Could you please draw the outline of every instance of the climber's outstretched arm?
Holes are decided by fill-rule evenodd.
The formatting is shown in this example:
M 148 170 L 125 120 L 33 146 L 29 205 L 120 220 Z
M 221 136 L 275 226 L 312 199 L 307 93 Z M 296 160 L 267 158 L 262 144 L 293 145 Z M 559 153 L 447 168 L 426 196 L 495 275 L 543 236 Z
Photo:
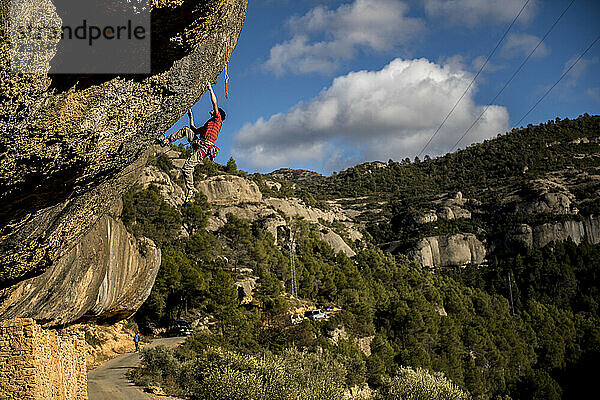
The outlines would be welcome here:
M 190 121 L 190 125 L 192 128 L 196 128 L 195 124 L 194 123 L 193 115 L 191 109 L 188 110 L 188 114 Z
M 211 85 L 210 82 L 207 81 L 207 86 L 211 96 L 211 100 L 215 114 L 218 114 L 219 112 L 216 95 L 215 95 Z

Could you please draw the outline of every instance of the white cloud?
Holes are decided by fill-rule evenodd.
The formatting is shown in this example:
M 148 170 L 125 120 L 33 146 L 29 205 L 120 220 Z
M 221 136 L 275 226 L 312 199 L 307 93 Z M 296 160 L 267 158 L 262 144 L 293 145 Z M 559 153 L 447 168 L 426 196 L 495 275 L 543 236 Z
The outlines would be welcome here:
M 569 72 L 567 76 L 566 85 L 572 87 L 576 85 L 578 80 L 592 67 L 599 63 L 599 57 L 588 58 L 582 57 L 573 67 Z M 566 72 L 577 60 L 579 56 L 574 56 L 565 63 L 563 68 L 563 72 Z
M 512 22 L 524 3 L 524 0 L 505 0 L 501 1 L 495 0 L 424 0 L 426 13 L 429 17 L 441 19 L 445 23 L 449 25 L 464 25 L 472 27 L 476 26 Z M 531 0 L 519 18 L 520 22 L 525 23 L 530 21 L 536 13 L 537 7 L 537 1 Z
M 513 57 L 528 56 L 531 52 L 538 44 L 541 39 L 536 36 L 523 33 L 515 33 L 513 34 L 509 34 L 501 50 L 502 57 Z M 543 42 L 542 42 L 532 55 L 533 58 L 541 58 L 547 56 L 550 52 Z
M 277 44 L 271 49 L 269 58 L 263 66 L 281 76 L 287 72 L 298 74 L 305 73 L 332 73 L 339 67 L 340 61 L 352 59 L 360 49 L 382 52 L 390 50 L 413 39 L 416 34 L 424 30 L 424 25 L 421 20 L 404 16 L 409 8 L 404 2 L 396 0 L 356 0 L 350 4 L 344 4 L 334 10 L 321 6 L 315 7 L 303 16 L 289 18 L 287 25 L 293 35 L 290 40 Z
M 472 62 L 471 67 L 473 70 L 478 71 L 483 66 L 486 61 L 486 57 L 484 56 L 479 56 L 475 58 L 474 58 Z M 504 66 L 500 65 L 493 64 L 492 62 L 488 61 L 485 65 L 484 71 L 487 72 L 493 72 L 504 69 Z
M 437 63 L 442 64 L 453 69 L 467 70 L 475 72 L 479 71 L 485 62 L 485 68 L 481 71 L 484 73 L 494 72 L 502 69 L 505 67 L 498 65 L 494 64 L 489 61 L 486 63 L 486 56 L 478 56 L 474 58 L 470 61 L 460 54 L 456 54 L 449 57 L 445 57 L 443 56 L 438 58 Z M 481 74 L 477 81 L 481 83 L 482 79 Z
M 335 79 L 331 86 L 307 103 L 299 103 L 285 113 L 280 113 L 244 126 L 235 136 L 233 153 L 236 158 L 253 167 L 264 169 L 298 165 L 324 168 L 329 171 L 346 167 L 361 161 L 413 158 L 419 152 L 471 81 L 473 75 L 447 65 L 439 65 L 424 59 L 405 60 L 397 58 L 381 70 L 353 72 Z M 473 86 L 435 138 L 425 153 L 434 156 L 447 152 L 483 109 L 473 102 Z M 492 106 L 461 145 L 491 137 L 508 129 L 508 113 L 504 107 Z

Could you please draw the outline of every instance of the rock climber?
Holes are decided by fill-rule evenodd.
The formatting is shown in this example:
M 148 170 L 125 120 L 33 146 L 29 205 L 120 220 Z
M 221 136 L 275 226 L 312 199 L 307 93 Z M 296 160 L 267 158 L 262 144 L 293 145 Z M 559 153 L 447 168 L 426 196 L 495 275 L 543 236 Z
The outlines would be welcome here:
M 182 170 L 185 182 L 186 190 L 185 203 L 190 201 L 195 197 L 193 178 L 194 169 L 204 158 L 208 157 L 213 161 L 220 149 L 214 144 L 219 134 L 222 124 L 226 117 L 226 113 L 217 105 L 217 99 L 211 85 L 207 80 L 207 87 L 210 92 L 211 100 L 213 107 L 210 111 L 211 118 L 200 128 L 195 126 L 192 111 L 188 109 L 188 114 L 190 121 L 190 125 L 182 128 L 173 134 L 168 138 L 163 136 L 160 143 L 164 146 L 168 145 L 184 137 L 188 140 L 192 148 L 192 153 L 183 165 Z

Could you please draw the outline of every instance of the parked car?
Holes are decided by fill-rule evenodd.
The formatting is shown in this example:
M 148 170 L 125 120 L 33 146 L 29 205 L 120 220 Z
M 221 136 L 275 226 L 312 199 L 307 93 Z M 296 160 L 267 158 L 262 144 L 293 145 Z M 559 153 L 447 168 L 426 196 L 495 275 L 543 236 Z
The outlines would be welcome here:
M 309 319 L 313 320 L 322 319 L 326 318 L 326 315 L 324 311 L 320 309 L 313 309 L 315 310 L 310 310 L 305 312 L 304 316 Z
M 175 320 L 170 330 L 169 331 L 170 334 L 174 336 L 187 336 L 193 334 L 193 329 L 190 323 L 184 320 Z
M 324 309 L 325 312 L 332 312 L 334 311 L 334 307 L 332 306 L 325 306 Z

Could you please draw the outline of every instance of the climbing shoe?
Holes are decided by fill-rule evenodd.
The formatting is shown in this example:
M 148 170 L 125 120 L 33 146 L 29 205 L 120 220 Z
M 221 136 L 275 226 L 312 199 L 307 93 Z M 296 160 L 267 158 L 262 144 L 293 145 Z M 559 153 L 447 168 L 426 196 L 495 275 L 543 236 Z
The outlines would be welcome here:
M 168 138 L 164 136 L 159 136 L 161 137 L 157 138 L 158 143 L 163 147 L 169 146 L 170 142 Z

